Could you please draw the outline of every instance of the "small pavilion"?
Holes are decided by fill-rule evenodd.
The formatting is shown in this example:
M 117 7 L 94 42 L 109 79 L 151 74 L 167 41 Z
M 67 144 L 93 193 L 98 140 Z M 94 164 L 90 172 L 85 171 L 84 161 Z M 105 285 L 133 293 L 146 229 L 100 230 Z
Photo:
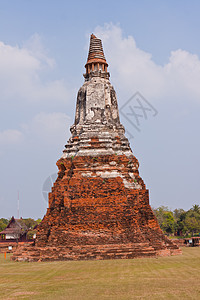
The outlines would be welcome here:
M 15 219 L 14 216 L 13 216 L 10 221 L 6 228 L 2 231 L 0 233 L 0 240 L 3 241 L 7 240 L 10 241 L 22 241 L 26 240 L 27 236 L 28 228 L 25 224 L 22 219 Z

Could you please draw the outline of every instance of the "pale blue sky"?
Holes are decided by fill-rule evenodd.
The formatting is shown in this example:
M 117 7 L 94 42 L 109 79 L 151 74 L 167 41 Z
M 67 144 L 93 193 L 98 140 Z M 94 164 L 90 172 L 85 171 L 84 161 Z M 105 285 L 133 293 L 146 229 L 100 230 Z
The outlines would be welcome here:
M 195 203 L 199 204 L 199 156 L 200 144 L 199 137 L 200 87 L 200 41 L 199 36 L 200 20 L 199 15 L 200 1 L 138 1 L 66 1 L 58 0 L 10 1 L 0 1 L 0 159 L 1 163 L 0 200 L 0 217 L 17 216 L 17 191 L 20 190 L 20 214 L 24 217 L 42 217 L 46 211 L 46 204 L 42 195 L 42 186 L 46 178 L 57 171 L 56 164 L 69 137 L 69 127 L 73 122 L 77 90 L 83 83 L 84 65 L 86 61 L 90 33 L 95 32 L 102 39 L 111 75 L 111 80 L 117 92 L 119 108 L 138 90 L 158 111 L 156 118 L 151 117 L 141 122 L 141 133 L 136 133 L 126 119 L 120 118 L 126 128 L 133 133 L 134 139 L 130 140 L 133 151 L 140 162 L 140 172 L 150 192 L 150 202 L 152 206 L 166 205 L 173 209 L 177 207 L 188 209 Z

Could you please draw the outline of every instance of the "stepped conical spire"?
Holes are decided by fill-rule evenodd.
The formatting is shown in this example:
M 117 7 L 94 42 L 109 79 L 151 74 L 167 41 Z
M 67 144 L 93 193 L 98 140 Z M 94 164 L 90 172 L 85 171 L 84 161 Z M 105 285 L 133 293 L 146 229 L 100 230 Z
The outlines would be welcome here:
M 102 62 L 107 64 L 104 54 L 103 48 L 102 45 L 102 41 L 99 39 L 93 34 L 92 34 L 90 38 L 90 44 L 88 57 L 87 64 L 89 63 L 96 62 Z
M 92 76 L 97 76 L 107 78 L 109 78 L 109 74 L 107 71 L 108 64 L 106 61 L 103 49 L 102 42 L 102 41 L 93 34 L 92 34 L 90 38 L 90 44 L 87 62 L 85 66 L 86 70 L 86 74 L 84 75 L 86 79 L 86 80 Z
M 149 194 L 144 182 L 139 174 L 139 163 L 132 151 L 128 140 L 124 134 L 124 128 L 120 121 L 116 93 L 108 78 L 107 65 L 103 51 L 101 40 L 91 34 L 89 54 L 86 68 L 85 81 L 78 92 L 76 106 L 75 120 L 71 128 L 71 136 L 66 145 L 62 157 L 56 162 L 59 169 L 58 176 L 49 195 L 49 207 L 46 214 L 38 227 L 36 240 L 34 246 L 18 248 L 13 257 L 14 260 L 40 261 L 51 260 L 106 259 L 115 258 L 131 258 L 145 256 L 170 255 L 181 254 L 180 248 L 164 236 L 149 204 Z

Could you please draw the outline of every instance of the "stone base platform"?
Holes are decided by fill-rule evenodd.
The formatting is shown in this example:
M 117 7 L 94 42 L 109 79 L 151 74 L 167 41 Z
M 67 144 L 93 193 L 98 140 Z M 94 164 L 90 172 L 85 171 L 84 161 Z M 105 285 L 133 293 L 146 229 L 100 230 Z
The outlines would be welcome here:
M 15 261 L 26 261 L 30 262 L 43 261 L 51 261 L 74 260 L 94 260 L 117 259 L 129 259 L 145 257 L 149 257 L 166 256 L 182 254 L 182 252 L 175 244 L 173 248 L 170 244 L 170 248 L 157 249 L 151 246 L 147 243 L 131 243 L 129 244 L 118 244 L 96 245 L 68 246 L 48 247 L 24 246 L 19 246 L 17 250 L 14 253 L 11 259 Z

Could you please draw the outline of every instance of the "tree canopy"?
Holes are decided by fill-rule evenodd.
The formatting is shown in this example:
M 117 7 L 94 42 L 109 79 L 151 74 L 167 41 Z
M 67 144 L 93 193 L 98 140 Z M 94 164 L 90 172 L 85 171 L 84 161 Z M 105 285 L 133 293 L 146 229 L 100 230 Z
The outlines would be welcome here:
M 6 227 L 7 226 L 9 221 L 7 219 L 3 218 L 1 218 L 0 221 L 0 231 L 3 231 Z
M 182 209 L 176 209 L 172 212 L 168 207 L 162 206 L 161 206 L 155 209 L 153 209 L 154 213 L 156 216 L 159 224 L 164 233 L 168 234 L 172 234 L 180 236 L 193 235 L 198 235 L 200 232 L 200 206 L 195 204 L 192 208 L 187 211 L 186 211 Z

